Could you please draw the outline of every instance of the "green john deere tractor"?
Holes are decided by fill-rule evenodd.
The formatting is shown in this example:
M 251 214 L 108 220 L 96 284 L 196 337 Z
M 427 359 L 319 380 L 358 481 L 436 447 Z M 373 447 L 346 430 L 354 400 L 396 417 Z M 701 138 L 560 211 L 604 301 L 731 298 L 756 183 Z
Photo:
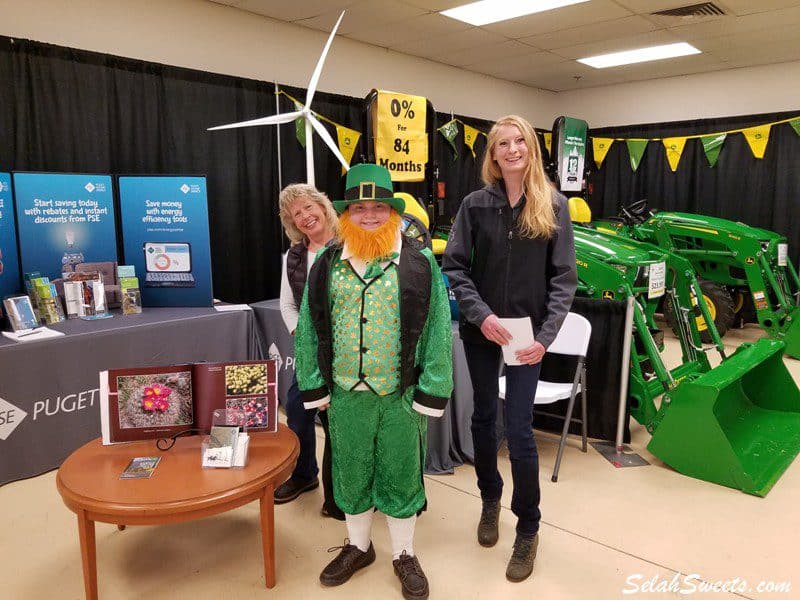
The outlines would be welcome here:
M 598 230 L 651 243 L 687 259 L 699 277 L 702 292 L 721 335 L 736 323 L 757 322 L 773 338 L 785 342 L 787 355 L 800 359 L 800 279 L 788 254 L 787 238 L 774 232 L 723 219 L 693 214 L 649 211 L 646 200 L 640 200 L 623 209 L 616 220 L 594 222 Z M 711 341 L 710 333 L 705 331 L 705 321 L 699 323 L 705 342 Z M 665 305 L 665 317 L 674 323 L 674 314 Z
M 653 245 L 602 233 L 594 229 L 575 226 L 575 241 L 579 295 L 592 298 L 633 299 L 633 336 L 630 359 L 629 394 L 631 415 L 653 435 L 648 448 L 654 455 L 683 474 L 762 496 L 766 495 L 800 450 L 800 392 L 782 361 L 784 342 L 764 338 L 753 344 L 744 344 L 731 355 L 727 356 L 689 259 Z M 663 334 L 656 325 L 654 315 L 661 302 L 668 304 L 673 312 L 676 332 L 682 349 L 682 363 L 670 370 L 662 360 Z M 704 318 L 713 343 L 709 348 L 702 347 L 698 317 Z M 719 351 L 723 363 L 712 369 L 705 353 L 711 350 Z

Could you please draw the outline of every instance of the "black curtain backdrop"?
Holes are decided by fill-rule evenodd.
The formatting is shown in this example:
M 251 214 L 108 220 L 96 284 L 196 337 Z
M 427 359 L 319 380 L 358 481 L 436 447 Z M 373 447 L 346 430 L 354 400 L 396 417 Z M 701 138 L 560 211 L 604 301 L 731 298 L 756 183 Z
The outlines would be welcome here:
M 743 134 L 728 134 L 715 167 L 710 167 L 699 139 L 688 140 L 676 172 L 671 171 L 667 161 L 665 148 L 661 142 L 649 142 L 637 172 L 631 170 L 626 143 L 618 141 L 613 143 L 600 169 L 589 175 L 593 189 L 590 203 L 594 217 L 617 215 L 621 206 L 646 197 L 651 208 L 703 214 L 737 221 L 778 232 L 788 237 L 790 254 L 796 265 L 800 252 L 800 153 L 800 138 L 789 123 L 772 126 L 763 160 L 754 157 Z M 800 114 L 799 110 L 791 112 L 597 129 L 589 130 L 589 137 L 658 138 L 721 132 L 783 120 Z M 596 169 L 589 144 L 587 164 Z
M 207 133 L 207 127 L 275 113 L 274 84 L 206 73 L 0 36 L 0 163 L 1 170 L 110 173 L 115 174 L 190 174 L 207 175 L 214 293 L 216 297 L 235 302 L 256 300 L 278 295 L 280 276 L 280 241 L 282 236 L 275 200 L 277 177 L 275 132 L 266 127 Z

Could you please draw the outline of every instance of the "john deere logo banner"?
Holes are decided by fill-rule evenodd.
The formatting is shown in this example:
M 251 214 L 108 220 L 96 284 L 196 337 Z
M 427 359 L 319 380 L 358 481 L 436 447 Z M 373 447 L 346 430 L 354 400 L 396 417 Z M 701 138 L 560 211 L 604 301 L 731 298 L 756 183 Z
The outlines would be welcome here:
M 587 135 L 588 125 L 585 121 L 568 117 L 562 117 L 562 132 L 558 137 L 557 158 L 560 186 L 561 191 L 581 191 L 583 180 Z
M 424 181 L 425 167 L 428 160 L 428 139 L 426 133 L 426 116 L 427 100 L 423 97 L 379 90 L 377 102 L 377 124 L 375 130 L 375 152 L 376 162 L 389 170 L 393 181 Z
M 336 127 L 338 146 L 340 151 L 347 162 L 350 163 L 358 143 L 361 133 L 355 130 L 337 124 Z M 346 171 L 343 166 L 342 168 L 342 173 L 343 175 Z

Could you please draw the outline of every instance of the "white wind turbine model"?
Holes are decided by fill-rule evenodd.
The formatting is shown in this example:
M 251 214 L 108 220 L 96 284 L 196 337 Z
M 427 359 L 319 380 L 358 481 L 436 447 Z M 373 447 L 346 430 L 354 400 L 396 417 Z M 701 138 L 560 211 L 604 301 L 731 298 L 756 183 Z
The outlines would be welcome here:
M 349 170 L 349 165 L 326 129 L 315 116 L 310 107 L 314 96 L 324 62 L 337 30 L 346 11 L 342 11 L 327 41 L 310 80 L 307 91 L 305 104 L 301 110 L 287 113 L 283 113 L 256 119 L 208 128 L 209 131 L 243 127 L 289 123 L 299 118 L 305 118 L 305 128 L 307 179 L 309 184 L 314 185 L 313 134 L 312 127 L 317 132 L 329 148 L 342 164 L 345 170 Z

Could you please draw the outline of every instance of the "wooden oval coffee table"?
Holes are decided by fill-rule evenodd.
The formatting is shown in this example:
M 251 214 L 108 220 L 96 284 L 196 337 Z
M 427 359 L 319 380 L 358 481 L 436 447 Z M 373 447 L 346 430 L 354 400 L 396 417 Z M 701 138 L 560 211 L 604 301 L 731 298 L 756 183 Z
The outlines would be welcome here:
M 243 468 L 221 469 L 201 469 L 200 445 L 204 436 L 180 437 L 170 451 L 162 452 L 157 449 L 154 440 L 109 446 L 103 446 L 99 438 L 79 448 L 64 461 L 57 474 L 57 487 L 67 507 L 77 514 L 86 598 L 94 600 L 98 595 L 96 564 L 95 521 L 117 524 L 122 529 L 126 525 L 156 525 L 197 519 L 229 511 L 255 500 L 260 500 L 262 543 L 266 588 L 275 587 L 273 494 L 275 487 L 287 479 L 293 470 L 299 451 L 299 440 L 287 427 L 280 425 L 277 433 L 251 433 L 247 466 Z M 161 460 L 151 478 L 121 480 L 119 476 L 133 457 L 161 456 Z

